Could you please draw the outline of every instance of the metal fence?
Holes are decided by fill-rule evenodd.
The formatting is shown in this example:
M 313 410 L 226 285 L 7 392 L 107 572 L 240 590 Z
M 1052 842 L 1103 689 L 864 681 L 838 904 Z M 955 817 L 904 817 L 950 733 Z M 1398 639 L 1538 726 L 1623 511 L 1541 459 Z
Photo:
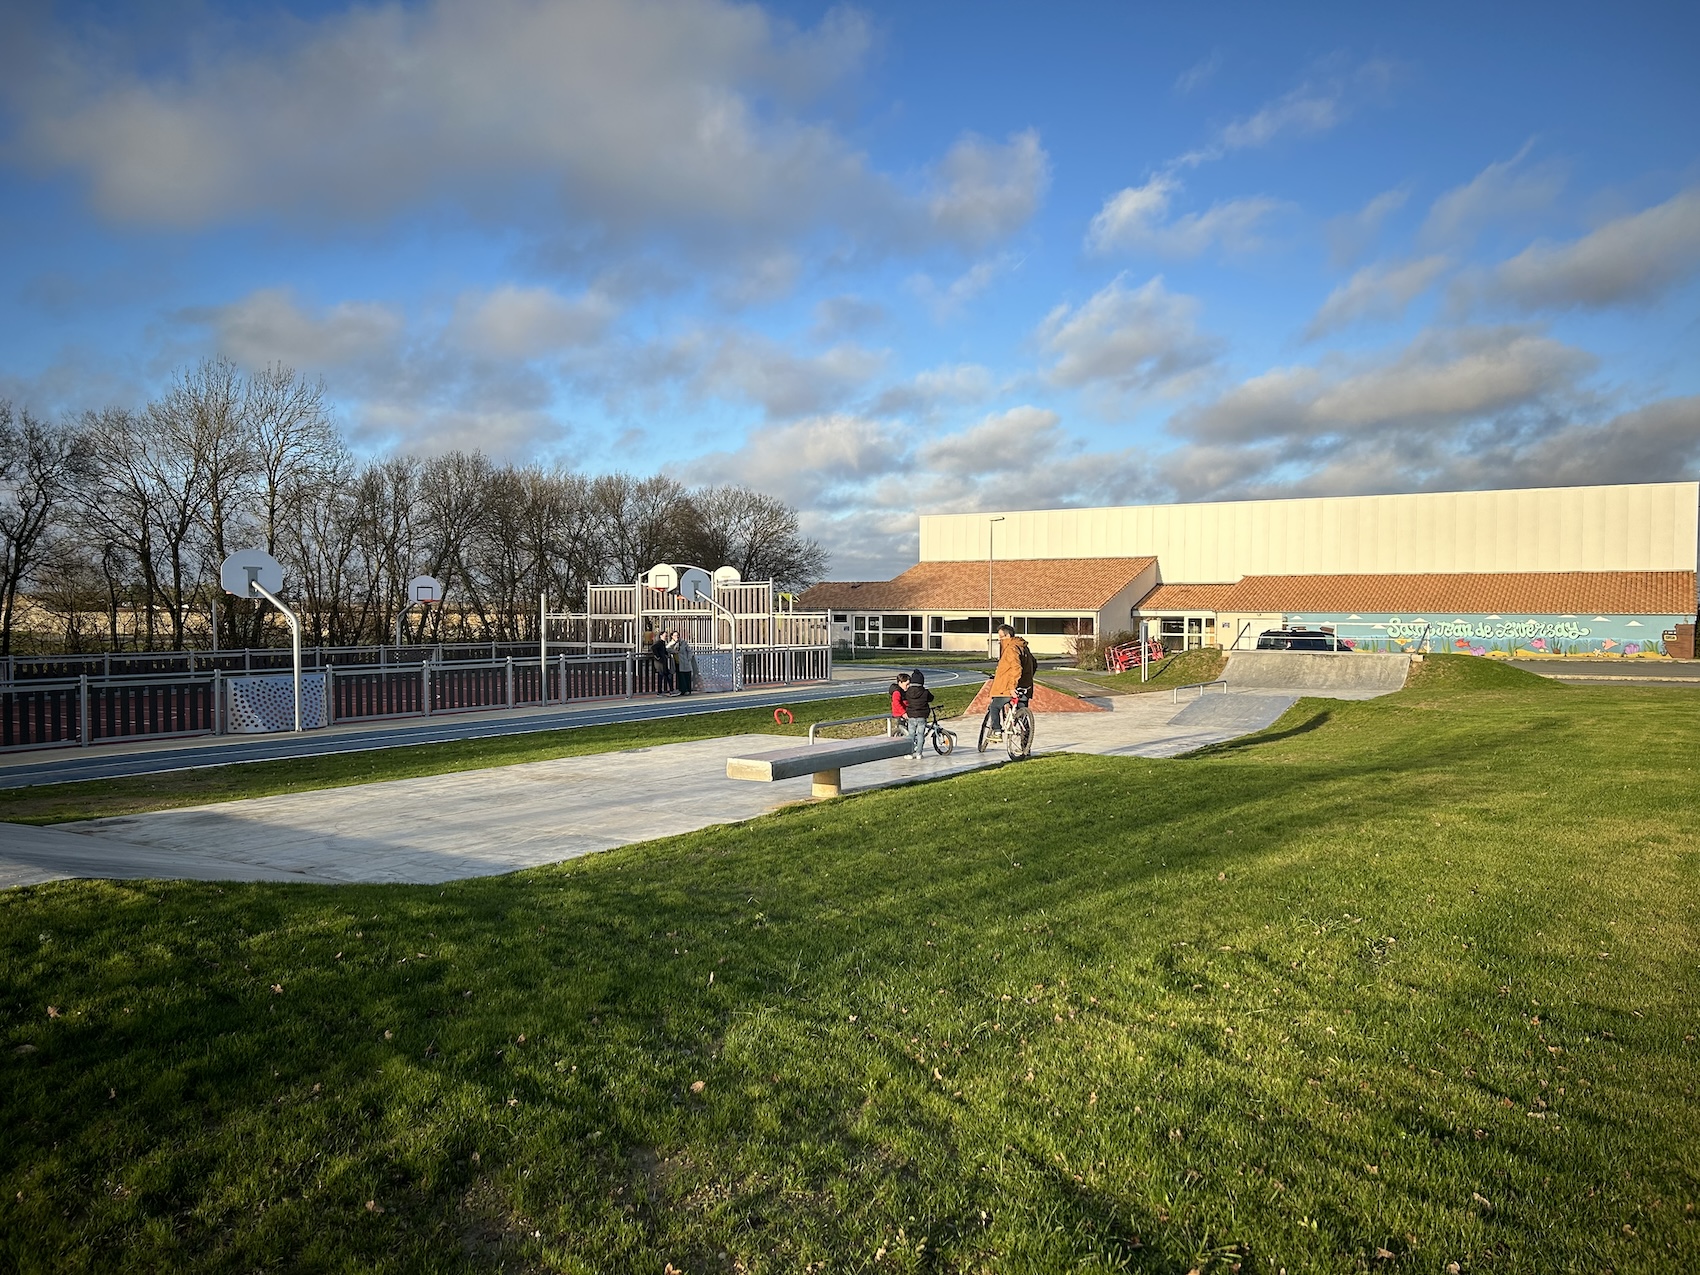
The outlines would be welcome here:
M 541 667 L 535 646 L 524 644 L 524 654 L 482 660 L 322 663 L 314 666 L 323 675 L 324 720 L 329 723 L 546 706 L 584 700 L 627 698 L 656 692 L 658 670 L 646 655 L 553 656 Z M 230 685 L 245 676 L 241 667 L 150 676 L 127 673 L 104 677 L 84 673 L 68 678 L 28 676 L 0 686 L 0 750 L 74 746 L 231 732 Z M 739 652 L 738 689 L 825 681 L 831 678 L 831 652 L 823 648 L 770 648 Z M 248 665 L 250 671 L 273 678 L 288 667 Z

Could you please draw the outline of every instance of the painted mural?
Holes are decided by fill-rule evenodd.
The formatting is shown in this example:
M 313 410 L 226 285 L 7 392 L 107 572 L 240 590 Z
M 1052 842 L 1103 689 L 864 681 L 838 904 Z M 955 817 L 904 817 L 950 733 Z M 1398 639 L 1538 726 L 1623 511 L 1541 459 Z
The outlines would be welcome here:
M 1361 649 L 1449 652 L 1499 658 L 1527 658 L 1551 656 L 1578 656 L 1620 658 L 1665 658 L 1663 633 L 1694 619 L 1686 616 L 1464 615 L 1433 613 L 1424 615 L 1330 614 L 1289 615 L 1286 620 L 1296 627 L 1331 627 L 1345 643 Z

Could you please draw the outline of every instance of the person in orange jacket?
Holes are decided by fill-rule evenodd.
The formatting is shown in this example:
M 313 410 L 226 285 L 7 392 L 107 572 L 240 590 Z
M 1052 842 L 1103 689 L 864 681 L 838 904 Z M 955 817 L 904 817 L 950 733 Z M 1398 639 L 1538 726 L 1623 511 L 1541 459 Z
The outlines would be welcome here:
M 1000 640 L 1000 657 L 990 685 L 991 700 L 988 706 L 987 719 L 994 732 L 1001 730 L 1002 716 L 1005 707 L 1019 689 L 1031 694 L 1038 663 L 1025 640 L 1017 636 L 1010 624 L 999 625 L 997 630 Z

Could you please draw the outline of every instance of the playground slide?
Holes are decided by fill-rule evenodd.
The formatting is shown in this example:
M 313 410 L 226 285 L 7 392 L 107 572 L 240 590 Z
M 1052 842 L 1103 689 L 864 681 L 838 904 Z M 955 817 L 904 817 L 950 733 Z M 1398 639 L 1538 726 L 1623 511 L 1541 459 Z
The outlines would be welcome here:
M 1410 656 L 1396 653 L 1269 651 L 1231 652 L 1224 676 L 1231 690 L 1271 690 L 1342 699 L 1366 699 L 1401 690 L 1409 672 Z

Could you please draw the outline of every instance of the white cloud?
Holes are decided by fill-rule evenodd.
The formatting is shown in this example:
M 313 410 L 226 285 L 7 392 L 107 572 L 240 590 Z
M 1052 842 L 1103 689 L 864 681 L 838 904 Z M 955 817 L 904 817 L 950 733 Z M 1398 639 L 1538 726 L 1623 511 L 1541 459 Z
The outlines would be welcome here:
M 1022 469 L 1057 449 L 1061 436 L 1058 413 L 1030 406 L 1021 406 L 987 417 L 966 430 L 931 440 L 920 449 L 919 460 L 935 473 L 961 478 Z
M 1189 94 L 1207 85 L 1215 76 L 1220 69 L 1223 61 L 1220 49 L 1214 51 L 1206 58 L 1190 67 L 1177 77 L 1174 87 L 1176 92 L 1183 95 Z
M 1248 380 L 1212 402 L 1177 414 L 1174 428 L 1185 437 L 1208 443 L 1240 443 L 1277 438 L 1303 443 L 1330 436 L 1441 428 L 1521 407 L 1569 390 L 1595 365 L 1592 356 L 1529 329 L 1508 327 L 1426 332 L 1389 358 L 1274 369 Z
M 1419 234 L 1424 242 L 1434 244 L 1460 244 L 1470 241 L 1482 227 L 1494 221 L 1523 220 L 1549 211 L 1564 186 L 1564 175 L 1556 163 L 1526 164 L 1534 143 L 1530 140 L 1511 159 L 1490 164 L 1468 183 L 1448 191 L 1435 200 Z
M 1119 275 L 1080 307 L 1057 306 L 1040 324 L 1037 339 L 1055 359 L 1046 375 L 1051 384 L 1067 388 L 1088 388 L 1099 391 L 1099 403 L 1124 402 L 1155 390 L 1177 388 L 1191 383 L 1194 375 L 1214 359 L 1215 343 L 1197 330 L 1198 302 L 1192 297 L 1168 292 L 1159 276 L 1132 290 L 1124 286 L 1125 275 Z
M 1409 199 L 1409 186 L 1401 186 L 1381 193 L 1369 200 L 1361 210 L 1331 219 L 1325 228 L 1330 245 L 1331 263 L 1337 268 L 1348 266 L 1360 258 L 1377 239 L 1387 218 L 1401 209 Z
M 568 299 L 548 288 L 507 285 L 484 294 L 465 295 L 457 305 L 454 325 L 459 342 L 474 353 L 488 357 L 525 360 L 599 340 L 616 314 L 610 299 L 593 291 Z
M 1500 266 L 1492 275 L 1489 294 L 1526 309 L 1597 308 L 1652 300 L 1700 268 L 1700 190 L 1689 189 L 1652 208 L 1612 220 L 1582 238 L 1563 245 L 1536 243 Z
M 815 355 L 801 355 L 765 336 L 738 329 L 714 333 L 698 333 L 674 345 L 668 357 L 677 366 L 694 368 L 688 375 L 694 392 L 701 396 L 759 404 L 770 418 L 783 418 L 820 413 L 856 395 L 885 364 L 887 353 L 844 342 Z
M 936 321 L 943 322 L 957 314 L 965 305 L 985 292 L 998 277 L 1019 263 L 1008 253 L 979 261 L 942 288 L 929 274 L 919 273 L 909 279 L 909 287 L 931 310 Z
M 1394 76 L 1391 64 L 1373 59 L 1348 72 L 1310 79 L 1251 114 L 1226 124 L 1210 144 L 1179 157 L 1174 166 L 1194 167 L 1238 150 L 1263 147 L 1286 135 L 1312 135 L 1333 129 L 1350 115 L 1357 101 L 1385 90 Z
M 752 429 L 738 447 L 710 453 L 674 467 L 670 471 L 693 482 L 743 482 L 805 506 L 817 513 L 876 502 L 878 481 L 901 472 L 908 462 L 910 443 L 902 428 L 894 422 L 847 413 L 833 413 Z M 912 508 L 900 500 L 899 507 Z
M 1445 255 L 1435 255 L 1414 261 L 1378 264 L 1360 269 L 1347 281 L 1332 291 L 1310 323 L 1305 336 L 1310 339 L 1362 319 L 1396 319 L 1402 317 L 1410 302 L 1429 289 L 1452 263 Z
M 16 148 L 40 166 L 81 176 L 96 207 L 114 220 L 190 228 L 253 217 L 381 219 L 416 203 L 441 199 L 578 244 L 658 233 L 695 243 L 756 242 L 827 225 L 878 248 L 946 243 L 977 250 L 1025 222 L 1044 193 L 1049 161 L 1031 130 L 999 144 L 970 136 L 957 143 L 910 193 L 879 172 L 830 125 L 808 118 L 809 101 L 857 71 L 870 39 L 866 21 L 851 9 L 836 9 L 803 32 L 756 6 L 710 0 L 430 0 L 421 6 L 357 7 L 291 25 L 255 24 L 250 47 L 214 46 L 171 70 L 123 50 L 117 37 L 60 33 L 58 45 L 33 49 L 6 88 L 18 121 Z
M 312 315 L 298 304 L 292 292 L 284 287 L 258 290 L 230 305 L 186 316 L 210 322 L 219 350 L 246 365 L 256 367 L 277 361 L 295 368 L 320 370 L 362 363 L 391 350 L 404 332 L 405 320 L 396 308 L 369 302 L 343 302 Z
M 934 192 L 928 202 L 932 222 L 951 242 L 981 247 L 1004 238 L 1027 223 L 1036 212 L 1049 181 L 1049 161 L 1034 129 L 1013 135 L 1001 146 L 971 135 L 955 143 L 937 167 Z
M 1093 253 L 1148 252 L 1171 257 L 1194 257 L 1217 245 L 1230 252 L 1248 251 L 1258 246 L 1257 232 L 1264 220 L 1283 206 L 1279 201 L 1261 196 L 1219 202 L 1204 212 L 1191 212 L 1169 221 L 1169 209 L 1174 196 L 1184 185 L 1173 176 L 1158 173 L 1141 186 L 1125 188 L 1108 199 L 1090 223 L 1085 247 Z

